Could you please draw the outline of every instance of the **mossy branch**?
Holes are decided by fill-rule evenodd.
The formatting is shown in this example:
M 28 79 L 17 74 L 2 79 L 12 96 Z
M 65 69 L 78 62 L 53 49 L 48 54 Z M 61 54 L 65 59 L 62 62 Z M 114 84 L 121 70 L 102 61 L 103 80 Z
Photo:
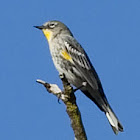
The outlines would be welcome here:
M 63 101 L 66 106 L 66 111 L 70 119 L 72 128 L 74 132 L 75 136 L 75 140 L 87 140 L 87 138 L 84 127 L 82 122 L 81 115 L 81 114 L 78 107 L 76 103 L 76 98 L 74 94 L 73 88 L 72 87 L 68 82 L 64 75 L 61 75 L 60 77 L 62 81 L 64 90 L 62 92 L 59 87 L 55 84 L 49 84 L 41 80 L 37 80 L 37 82 L 43 84 L 49 93 L 51 93 L 56 96 Z

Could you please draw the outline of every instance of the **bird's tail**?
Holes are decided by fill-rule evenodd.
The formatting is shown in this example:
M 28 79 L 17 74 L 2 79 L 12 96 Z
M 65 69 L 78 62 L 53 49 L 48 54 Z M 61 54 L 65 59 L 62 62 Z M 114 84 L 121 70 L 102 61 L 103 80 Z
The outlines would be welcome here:
M 117 117 L 109 105 L 107 107 L 107 111 L 105 113 L 108 120 L 115 134 L 119 134 L 118 133 L 120 130 L 122 132 L 123 131 L 123 127 L 119 121 Z

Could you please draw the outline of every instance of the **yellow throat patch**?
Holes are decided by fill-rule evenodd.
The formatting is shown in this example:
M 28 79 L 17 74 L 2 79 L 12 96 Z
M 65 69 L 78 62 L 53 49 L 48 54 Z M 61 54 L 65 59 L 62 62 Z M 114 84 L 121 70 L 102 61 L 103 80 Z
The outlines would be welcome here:
M 67 60 L 72 61 L 72 60 L 71 56 L 66 52 L 68 51 L 62 50 L 61 53 L 62 57 Z
M 52 32 L 51 31 L 47 29 L 44 29 L 42 30 L 44 34 L 48 41 L 50 40 L 52 36 Z

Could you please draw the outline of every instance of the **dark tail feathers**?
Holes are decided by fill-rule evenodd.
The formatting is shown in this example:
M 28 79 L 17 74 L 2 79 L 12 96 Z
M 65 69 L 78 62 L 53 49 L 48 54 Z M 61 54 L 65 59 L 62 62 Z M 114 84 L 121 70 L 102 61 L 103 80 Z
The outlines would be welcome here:
M 115 134 L 118 134 L 119 131 L 123 132 L 121 131 L 123 131 L 123 126 L 121 124 L 113 111 L 110 106 L 107 106 L 107 112 L 105 112 L 107 118 Z

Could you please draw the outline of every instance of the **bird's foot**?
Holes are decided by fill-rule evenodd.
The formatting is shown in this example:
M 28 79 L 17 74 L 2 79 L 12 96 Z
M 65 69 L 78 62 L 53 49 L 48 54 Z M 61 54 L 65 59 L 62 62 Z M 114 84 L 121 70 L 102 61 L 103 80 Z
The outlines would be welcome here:
M 82 85 L 73 90 L 75 92 L 80 89 L 86 86 L 87 84 L 87 82 L 83 82 Z

